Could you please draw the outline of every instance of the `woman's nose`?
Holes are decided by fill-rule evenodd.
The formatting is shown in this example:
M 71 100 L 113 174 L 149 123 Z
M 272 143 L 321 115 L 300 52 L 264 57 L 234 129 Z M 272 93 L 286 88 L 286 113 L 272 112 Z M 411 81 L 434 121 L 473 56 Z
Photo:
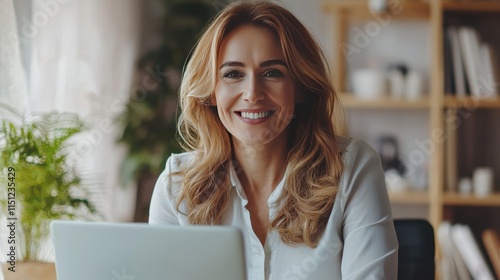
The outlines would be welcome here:
M 254 77 L 249 79 L 245 82 L 245 85 L 243 91 L 243 97 L 245 101 L 252 103 L 257 103 L 263 100 L 264 99 L 264 95 L 262 87 L 259 83 L 258 79 Z

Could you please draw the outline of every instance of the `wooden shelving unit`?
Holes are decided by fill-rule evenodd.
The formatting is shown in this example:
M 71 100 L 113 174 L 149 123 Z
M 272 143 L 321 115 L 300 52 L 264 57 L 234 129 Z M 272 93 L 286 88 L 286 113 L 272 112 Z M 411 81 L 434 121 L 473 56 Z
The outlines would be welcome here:
M 450 11 L 473 12 L 484 12 L 488 13 L 495 12 L 500 12 L 500 3 L 491 1 L 445 1 L 441 4 L 444 11 Z
M 492 109 L 500 108 L 500 98 L 490 99 L 480 99 L 468 97 L 462 98 L 458 98 L 453 96 L 447 95 L 449 96 L 445 96 L 444 105 L 447 108 L 494 108 Z
M 367 1 L 363 0 L 352 0 L 348 1 L 339 1 L 325 2 L 322 7 L 325 12 L 340 12 L 348 14 L 350 19 L 360 19 L 372 17 L 372 13 L 367 8 Z M 396 4 L 390 5 L 390 14 L 385 15 L 391 17 L 391 19 L 428 18 L 430 13 L 429 5 L 426 3 L 414 1 L 416 2 L 399 2 Z
M 443 39 L 445 23 L 449 16 L 467 17 L 468 22 L 473 22 L 484 17 L 495 18 L 497 12 L 500 23 L 500 1 L 465 1 L 432 0 L 394 1 L 400 3 L 400 12 L 393 14 L 377 15 L 391 18 L 391 23 L 396 25 L 401 21 L 410 21 L 414 20 L 425 21 L 429 23 L 430 32 L 429 39 L 431 52 L 429 58 L 421 58 L 431 61 L 429 72 L 430 81 L 430 91 L 425 98 L 413 101 L 391 99 L 387 97 L 375 100 L 360 100 L 351 93 L 347 92 L 347 62 L 341 46 L 349 41 L 349 27 L 361 20 L 367 21 L 374 20 L 376 16 L 369 12 L 368 0 L 326 0 L 322 7 L 325 12 L 332 16 L 333 50 L 333 60 L 332 79 L 338 92 L 342 105 L 353 114 L 360 110 L 375 110 L 379 112 L 385 112 L 389 110 L 402 109 L 401 115 L 410 110 L 420 110 L 427 114 L 429 135 L 436 131 L 446 132 L 445 115 L 448 108 L 469 109 L 469 112 L 500 109 L 500 98 L 490 99 L 478 99 L 470 97 L 458 98 L 444 92 L 444 62 Z M 464 216 L 463 208 L 471 209 L 471 214 L 480 211 L 488 211 L 490 207 L 496 213 L 500 212 L 500 189 L 496 188 L 494 193 L 486 197 L 479 197 L 472 195 L 461 195 L 445 191 L 445 158 L 446 142 L 437 140 L 434 144 L 434 152 L 429 155 L 428 182 L 428 187 L 426 192 L 408 191 L 397 193 L 389 192 L 391 203 L 404 206 L 419 206 L 428 207 L 428 218 L 436 231 L 443 220 L 450 219 L 460 222 L 460 218 Z M 500 174 L 495 174 L 496 183 L 500 183 Z M 476 132 L 486 126 L 477 126 L 473 124 Z M 459 139 L 460 145 L 464 145 L 464 139 Z M 499 45 L 496 46 L 497 53 L 500 53 Z M 482 217 L 477 217 L 480 223 Z M 484 156 L 491 159 L 491 155 Z M 493 32 L 488 31 L 491 37 Z M 497 160 L 495 164 L 500 165 Z
M 401 192 L 389 192 L 389 196 L 391 203 L 396 204 L 422 205 L 425 205 L 429 203 L 429 196 L 428 192 L 418 191 L 403 191 Z
M 345 108 L 360 109 L 424 109 L 429 109 L 429 98 L 423 98 L 416 100 L 412 100 L 396 99 L 388 97 L 382 99 L 370 100 L 365 100 L 357 98 L 351 93 L 340 93 L 339 96 L 342 104 Z
M 445 193 L 444 195 L 443 204 L 448 206 L 452 205 L 459 206 L 500 206 L 500 193 L 496 193 L 484 197 L 480 197 L 473 195 L 462 195 L 455 193 Z

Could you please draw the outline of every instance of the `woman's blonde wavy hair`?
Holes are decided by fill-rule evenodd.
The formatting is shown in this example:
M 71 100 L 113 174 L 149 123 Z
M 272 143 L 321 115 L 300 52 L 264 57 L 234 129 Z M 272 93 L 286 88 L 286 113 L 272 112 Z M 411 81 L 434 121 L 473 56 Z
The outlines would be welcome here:
M 177 203 L 177 209 L 184 201 L 189 222 L 193 224 L 220 224 L 229 201 L 232 188 L 229 175 L 232 157 L 231 137 L 219 119 L 216 108 L 211 105 L 215 91 L 217 75 L 217 60 L 222 40 L 233 30 L 242 25 L 251 25 L 269 29 L 278 37 L 289 70 L 304 98 L 304 102 L 297 105 L 296 116 L 290 124 L 287 176 L 283 192 L 277 203 L 279 210 L 269 226 L 269 230 L 276 230 L 286 244 L 304 244 L 315 248 L 332 210 L 343 168 L 343 164 L 332 119 L 338 107 L 337 97 L 330 81 L 325 58 L 321 50 L 307 29 L 285 8 L 269 2 L 243 2 L 230 4 L 211 22 L 199 40 L 184 71 L 180 92 L 180 101 L 181 113 L 178 126 L 185 150 L 194 150 L 196 155 L 194 161 L 182 173 L 183 178 L 181 190 Z

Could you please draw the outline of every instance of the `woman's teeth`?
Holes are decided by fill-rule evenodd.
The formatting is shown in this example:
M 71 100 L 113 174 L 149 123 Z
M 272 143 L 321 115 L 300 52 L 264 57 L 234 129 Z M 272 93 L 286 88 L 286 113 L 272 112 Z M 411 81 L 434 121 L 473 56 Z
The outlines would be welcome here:
M 241 112 L 241 116 L 244 118 L 249 119 L 254 119 L 252 120 L 264 118 L 272 114 L 272 111 L 268 111 L 266 112 L 253 113 L 247 112 Z

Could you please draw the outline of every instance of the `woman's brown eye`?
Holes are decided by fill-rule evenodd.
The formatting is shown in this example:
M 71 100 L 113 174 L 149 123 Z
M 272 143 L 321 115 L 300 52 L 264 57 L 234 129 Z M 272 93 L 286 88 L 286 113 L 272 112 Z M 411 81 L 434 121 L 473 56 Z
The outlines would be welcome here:
M 231 78 L 229 79 L 240 78 L 244 76 L 240 73 L 241 72 L 236 71 L 230 71 L 224 74 L 224 78 Z
M 267 71 L 264 75 L 264 77 L 283 77 L 283 73 L 281 71 L 277 70 L 269 70 L 271 71 Z

